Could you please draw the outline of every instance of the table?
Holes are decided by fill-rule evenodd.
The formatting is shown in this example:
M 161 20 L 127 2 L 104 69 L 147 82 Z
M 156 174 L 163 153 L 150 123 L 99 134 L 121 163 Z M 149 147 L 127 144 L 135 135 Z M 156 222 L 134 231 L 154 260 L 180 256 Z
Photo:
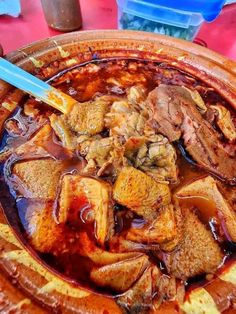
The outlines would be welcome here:
M 60 34 L 60 32 L 50 29 L 47 25 L 43 15 L 40 0 L 21 0 L 22 4 L 22 15 L 18 18 L 14 18 L 7 16 L 0 16 L 0 43 L 3 45 L 5 53 L 15 50 L 36 40 L 38 40 L 55 35 Z M 211 23 L 204 23 L 198 35 L 198 36 L 209 48 L 218 52 L 232 59 L 236 60 L 236 4 L 232 4 L 225 7 L 218 19 Z M 80 0 L 83 19 L 83 30 L 100 29 L 117 29 L 117 15 L 116 0 Z

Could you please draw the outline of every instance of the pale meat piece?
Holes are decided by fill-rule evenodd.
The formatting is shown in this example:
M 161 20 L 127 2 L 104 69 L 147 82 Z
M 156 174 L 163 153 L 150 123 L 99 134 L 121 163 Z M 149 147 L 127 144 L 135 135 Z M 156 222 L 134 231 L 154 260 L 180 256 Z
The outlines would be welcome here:
M 135 242 L 128 240 L 124 237 L 120 235 L 118 236 L 116 235 L 111 238 L 109 242 L 109 248 L 111 252 L 140 252 L 144 253 L 149 251 L 152 250 L 159 250 L 159 244 L 146 244 Z
M 177 231 L 176 236 L 172 239 L 161 244 L 160 247 L 162 251 L 169 252 L 173 251 L 175 249 L 181 245 L 184 236 L 183 229 L 184 225 L 183 218 L 182 210 L 177 202 L 174 202 L 174 210 L 175 220 Z
M 167 184 L 158 183 L 153 179 L 141 171 L 136 169 L 132 167 L 124 167 L 120 173 L 114 185 L 113 196 L 116 201 L 120 204 L 127 207 L 139 215 L 144 217 L 146 220 L 150 220 L 157 216 L 157 209 L 170 203 L 171 199 L 170 190 Z
M 86 160 L 88 161 L 92 159 L 98 168 L 99 168 L 103 167 L 106 162 L 111 158 L 111 151 L 113 148 L 113 141 L 112 137 L 106 137 L 108 138 L 104 138 L 92 141 L 88 149 L 88 152 L 86 156 Z
M 96 265 L 101 266 L 107 265 L 119 262 L 123 260 L 141 256 L 139 252 L 128 252 L 122 253 L 112 252 L 106 251 L 96 246 L 94 242 L 89 238 L 86 232 L 84 232 L 79 234 L 79 244 L 78 251 L 81 256 L 83 256 L 87 257 L 95 263 Z
M 56 161 L 53 159 L 46 158 L 48 159 L 40 159 L 25 161 L 18 162 L 14 165 L 13 169 L 13 173 L 18 183 L 17 187 L 18 191 L 22 196 L 30 198 L 45 199 L 53 199 L 56 197 L 57 189 L 59 183 L 60 177 L 64 169 L 64 165 L 62 161 Z
M 75 136 L 70 129 L 67 123 L 64 115 L 59 115 L 53 114 L 49 117 L 51 126 L 62 143 L 63 146 L 68 149 L 73 150 L 75 149 L 76 145 L 76 138 Z
M 100 176 L 105 175 L 116 176 L 124 166 L 128 165 L 128 162 L 124 155 L 124 148 L 117 138 L 109 137 L 104 138 L 87 140 L 87 142 L 81 143 L 80 147 L 84 153 L 87 164 L 85 168 L 83 169 L 83 173 L 91 174 L 95 174 L 100 177 Z
M 31 153 L 37 154 L 38 151 L 39 153 L 40 154 L 47 154 L 46 145 L 45 145 L 47 141 L 50 141 L 50 137 L 52 136 L 52 129 L 50 125 L 49 124 L 45 124 L 47 125 L 42 126 L 31 139 L 23 144 L 16 148 L 16 153 L 19 155 L 24 155 L 24 156 Z
M 87 173 L 93 172 L 97 173 L 98 176 L 102 175 L 105 170 L 110 166 L 111 166 L 113 160 L 112 156 L 112 152 L 114 148 L 113 142 L 113 138 L 111 137 L 105 137 L 107 138 L 96 139 L 92 140 L 88 145 L 87 152 L 85 158 L 88 162 L 84 170 L 84 173 L 89 172 Z
M 235 161 L 236 155 L 235 151 L 230 143 L 225 144 L 221 139 L 221 134 L 206 120 L 204 118 L 198 110 L 196 106 L 196 103 L 189 92 L 184 88 L 177 86 L 171 86 L 162 84 L 152 91 L 147 98 L 146 105 L 149 111 L 149 123 L 153 125 L 156 131 L 168 137 L 171 142 L 179 140 L 182 137 L 184 141 L 184 145 L 189 154 L 191 155 L 198 165 L 219 176 L 231 184 L 236 184 L 236 165 Z
M 66 120 L 72 130 L 78 133 L 83 134 L 94 135 L 99 133 L 103 131 L 105 125 L 104 120 L 105 114 L 107 113 L 109 105 L 109 101 L 103 99 L 99 99 L 89 102 L 80 103 L 72 108 L 71 112 L 66 116 Z
M 184 280 L 191 277 L 205 273 L 214 273 L 221 263 L 223 259 L 223 255 L 218 244 L 214 239 L 210 231 L 201 223 L 196 214 L 192 212 L 187 210 L 184 223 L 184 233 L 183 240 L 181 244 L 177 250 L 171 253 L 165 254 L 163 259 L 167 268 L 168 272 L 175 276 L 177 278 Z
M 202 114 L 206 113 L 208 109 L 201 96 L 197 90 L 192 90 L 183 86 L 183 90 L 184 89 L 189 93 L 197 108 L 200 113 Z
M 228 110 L 223 106 L 219 104 L 209 106 L 215 111 L 217 116 L 216 118 L 216 122 L 218 126 L 221 130 L 225 137 L 230 141 L 232 141 L 236 139 L 236 128 L 234 124 L 229 110 Z
M 160 134 L 154 134 L 147 137 L 141 137 L 129 138 L 125 145 L 125 156 L 133 163 L 135 168 L 139 168 L 147 174 L 152 177 L 159 182 L 172 183 L 177 182 L 178 172 L 178 168 L 176 164 L 177 158 L 176 152 L 173 146 L 169 143 L 168 139 Z
M 127 291 L 118 298 L 118 303 L 128 309 L 132 313 L 143 313 L 143 311 L 148 310 L 152 307 L 152 298 L 156 291 L 156 284 L 161 276 L 160 270 L 156 266 L 152 265 L 146 269 L 143 274 L 135 284 Z
M 149 244 L 152 243 L 156 243 L 161 244 L 173 240 L 177 235 L 178 231 L 176 222 L 175 217 L 174 208 L 172 204 L 170 204 L 159 209 L 157 218 L 143 227 L 141 228 L 130 228 L 126 236 L 127 240 L 132 240 L 130 241 L 145 243 Z
M 63 177 L 61 190 L 59 204 L 58 221 L 63 224 L 67 221 L 72 221 L 78 219 L 78 216 L 83 210 L 90 211 L 90 215 L 86 215 L 91 219 L 95 221 L 95 232 L 98 243 L 102 245 L 111 236 L 114 224 L 111 197 L 112 192 L 111 187 L 108 183 L 91 178 L 68 174 Z
M 58 250 L 58 245 L 60 242 L 60 249 L 63 245 L 64 233 L 64 228 L 62 225 L 58 225 L 55 221 L 53 217 L 53 209 L 52 202 L 46 202 L 34 201 L 32 208 L 30 206 L 27 210 L 26 217 L 27 225 L 26 229 L 29 241 L 34 248 L 38 251 L 44 253 L 53 252 Z
M 176 194 L 177 198 L 196 197 L 204 198 L 210 201 L 215 205 L 217 212 L 219 220 L 222 224 L 222 228 L 225 232 L 225 236 L 230 240 L 236 242 L 236 214 L 227 201 L 223 196 L 220 191 L 215 180 L 211 176 L 207 176 L 207 177 L 197 180 L 181 188 Z
M 159 279 L 156 284 L 157 288 L 157 296 L 156 296 L 161 302 L 163 299 L 168 300 L 175 300 L 180 303 L 182 303 L 184 299 L 185 293 L 185 291 L 184 282 L 181 281 L 176 279 L 173 275 L 162 274 L 162 275 Z
M 137 86 L 132 86 L 129 90 L 127 96 L 128 102 L 135 106 L 135 105 L 139 105 L 138 106 L 145 100 L 146 94 L 146 89 L 141 85 L 135 85 Z
M 31 158 L 35 159 L 36 157 L 41 158 L 52 157 L 50 158 L 62 159 L 62 157 L 66 158 L 70 157 L 70 153 L 63 147 L 59 144 L 54 141 L 54 138 L 55 134 L 52 128 L 49 124 L 45 124 L 34 134 L 32 138 L 23 144 L 16 148 L 15 153 L 25 159 L 27 158 Z
M 149 221 L 157 217 L 158 208 L 167 205 L 171 202 L 171 197 L 170 190 L 167 184 L 158 183 L 152 178 L 141 171 L 136 169 L 132 167 L 124 167 L 121 171 L 114 185 L 113 196 L 115 200 L 120 204 L 127 207 L 139 215 L 144 217 L 145 219 Z
M 95 268 L 91 271 L 90 276 L 91 280 L 98 286 L 103 287 L 110 288 L 118 292 L 123 292 L 129 289 L 138 278 L 142 275 L 144 271 L 150 264 L 148 257 L 144 254 L 140 254 L 140 256 L 115 263 L 98 268 Z
M 143 114 L 139 112 L 130 104 L 124 100 L 120 100 L 122 101 L 117 101 L 112 104 L 110 111 L 106 114 L 105 119 L 105 123 L 106 127 L 110 129 L 110 136 L 122 136 L 126 141 L 131 137 L 143 135 L 144 131 L 146 120 Z

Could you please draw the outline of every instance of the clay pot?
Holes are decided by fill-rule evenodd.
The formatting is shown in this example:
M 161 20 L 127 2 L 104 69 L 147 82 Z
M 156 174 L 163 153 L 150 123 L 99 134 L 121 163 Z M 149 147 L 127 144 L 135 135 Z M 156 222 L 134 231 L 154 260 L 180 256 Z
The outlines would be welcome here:
M 10 61 L 45 79 L 65 69 L 96 58 L 122 57 L 127 58 L 131 57 L 168 63 L 204 81 L 216 90 L 236 109 L 236 63 L 218 54 L 207 49 L 189 42 L 176 39 L 148 33 L 128 31 L 93 31 L 89 32 L 76 32 L 63 35 L 37 42 L 11 53 L 6 56 Z M 44 264 L 33 251 L 29 248 L 21 235 L 16 214 L 11 210 L 6 210 L 6 204 L 2 203 L 0 207 L 0 290 L 4 291 L 4 297 L 0 301 L 0 312 L 7 312 L 11 310 L 18 310 L 18 313 L 44 313 L 52 311 L 66 313 L 120 313 L 121 311 L 112 298 L 92 292 L 66 279 Z M 0 98 L 2 103 L 7 97 L 11 88 L 8 84 L 0 81 Z M 10 113 L 0 103 L 0 128 Z M 47 65 L 47 71 L 39 71 Z M 18 92 L 18 101 L 23 95 Z

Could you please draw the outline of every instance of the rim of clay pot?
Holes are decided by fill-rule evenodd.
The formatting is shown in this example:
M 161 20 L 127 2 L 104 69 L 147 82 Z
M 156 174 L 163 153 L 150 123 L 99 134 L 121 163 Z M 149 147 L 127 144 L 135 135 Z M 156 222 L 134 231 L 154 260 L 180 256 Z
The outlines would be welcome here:
M 41 61 L 44 55 L 47 54 L 54 60 L 57 55 L 60 56 L 60 52 L 58 49 L 58 54 L 53 53 L 57 47 L 61 47 L 71 53 L 75 52 L 76 47 L 80 49 L 84 53 L 91 54 L 91 51 L 99 49 L 103 46 L 107 47 L 109 51 L 114 50 L 112 56 L 115 56 L 115 51 L 129 48 L 138 52 L 149 52 L 146 57 L 154 59 L 161 59 L 173 64 L 176 67 L 184 70 L 204 81 L 206 81 L 224 97 L 236 108 L 236 62 L 206 48 L 188 41 L 166 36 L 146 32 L 117 30 L 99 30 L 97 31 L 79 31 L 60 35 L 35 42 L 29 45 L 10 53 L 6 56 L 10 61 L 16 63 L 29 71 L 31 71 L 36 64 L 35 62 L 30 65 L 29 61 L 35 59 Z
M 150 33 L 133 31 L 102 30 L 96 31 L 75 32 L 60 35 L 33 43 L 8 54 L 5 58 L 33 73 L 55 61 L 60 60 L 65 69 L 89 60 L 112 57 L 127 58 L 131 57 L 166 62 L 206 82 L 218 91 L 236 110 L 236 63 L 208 49 L 186 41 L 165 36 Z M 0 267 L 13 277 L 15 268 L 20 269 L 20 274 L 17 278 L 17 284 L 33 298 L 51 308 L 69 313 L 83 312 L 90 313 L 97 309 L 99 313 L 109 307 L 112 313 L 120 313 L 118 306 L 111 298 L 96 294 L 84 288 L 76 286 L 70 281 L 65 281 L 63 276 L 57 276 L 56 272 L 44 266 L 30 250 L 26 248 L 19 235 L 12 226 L 9 226 L 0 204 L 0 248 L 4 249 L 0 259 Z M 40 312 L 37 306 L 32 304 L 25 308 L 29 311 Z M 9 297 L 10 302 L 15 302 L 12 293 Z M 99 305 L 99 310 L 95 307 Z

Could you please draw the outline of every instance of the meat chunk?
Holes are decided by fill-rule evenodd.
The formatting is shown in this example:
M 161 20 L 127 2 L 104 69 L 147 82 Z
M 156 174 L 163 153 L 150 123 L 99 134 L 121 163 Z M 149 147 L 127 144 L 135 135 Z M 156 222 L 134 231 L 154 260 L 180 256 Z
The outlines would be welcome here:
M 152 265 L 145 270 L 143 274 L 137 282 L 128 291 L 121 295 L 118 299 L 118 303 L 129 310 L 132 313 L 143 313 L 143 311 L 151 308 L 152 304 L 152 298 L 156 290 L 156 284 L 161 275 L 160 271 L 157 267 Z
M 229 204 L 224 198 L 219 189 L 215 180 L 211 176 L 207 176 L 207 177 L 197 180 L 185 186 L 179 190 L 175 195 L 180 198 L 188 197 L 192 197 L 205 198 L 214 204 L 217 210 L 219 220 L 222 224 L 222 228 L 226 233 L 226 237 L 230 240 L 236 242 L 236 214 Z
M 111 235 L 113 228 L 113 213 L 111 199 L 111 188 L 109 184 L 91 178 L 68 174 L 63 177 L 62 186 L 60 195 L 58 219 L 60 223 L 68 221 L 72 222 L 78 220 L 78 215 L 85 217 L 84 220 L 94 219 L 95 223 L 95 232 L 98 243 L 103 245 L 106 239 Z M 84 214 L 86 210 L 88 214 Z
M 109 113 L 106 114 L 105 119 L 106 127 L 110 129 L 110 136 L 122 136 L 126 141 L 130 137 L 135 136 L 139 136 L 143 134 L 146 120 L 142 113 L 138 112 L 132 105 L 125 101 L 118 101 L 114 102 Z
M 147 224 L 141 228 L 130 228 L 127 234 L 127 239 L 135 242 L 148 243 L 164 243 L 168 241 L 172 240 L 176 237 L 178 232 L 175 218 L 174 209 L 173 205 L 171 204 L 161 208 L 158 213 L 157 218 L 152 222 Z
M 153 300 L 153 310 L 156 309 L 156 310 L 163 307 L 159 305 L 165 300 L 174 300 L 179 303 L 183 303 L 184 296 L 185 294 L 185 290 L 184 283 L 178 280 L 173 276 L 170 276 L 165 274 L 161 274 L 156 283 L 156 292 L 155 296 Z M 152 313 L 156 313 L 155 310 L 154 312 L 150 312 Z M 158 310 L 158 313 L 162 313 L 161 311 L 159 312 Z M 171 313 L 173 312 L 169 312 L 167 313 Z
M 34 158 L 51 157 L 53 158 L 62 159 L 62 155 L 65 158 L 70 156 L 70 154 L 62 146 L 58 144 L 53 140 L 55 135 L 53 130 L 51 126 L 48 124 L 44 124 L 36 133 L 32 138 L 23 144 L 16 148 L 16 154 L 21 156 L 21 158 L 27 159 Z
M 171 239 L 161 244 L 160 247 L 163 251 L 170 252 L 172 251 L 181 245 L 183 238 L 184 235 L 183 230 L 184 224 L 183 220 L 183 216 L 182 211 L 177 202 L 174 202 L 174 213 L 176 228 L 176 235 Z
M 168 271 L 176 277 L 184 280 L 191 277 L 205 273 L 213 273 L 221 263 L 223 256 L 219 247 L 212 235 L 200 221 L 196 215 L 196 214 L 187 210 L 184 225 L 184 237 L 179 249 L 169 254 L 165 254 L 164 260 Z
M 129 138 L 125 145 L 125 156 L 134 163 L 135 168 L 139 168 L 157 181 L 162 182 L 169 182 L 173 183 L 177 181 L 178 169 L 176 163 L 177 158 L 175 149 L 169 142 L 167 138 L 159 134 L 160 135 L 152 135 L 147 138 L 143 137 Z
M 236 139 L 236 128 L 234 124 L 229 110 L 228 110 L 223 106 L 219 104 L 217 104 L 213 106 L 210 107 L 216 112 L 217 117 L 216 120 L 216 122 L 218 126 L 221 130 L 225 137 L 230 141 L 232 141 Z
M 152 250 L 157 250 L 159 249 L 159 245 L 157 244 L 146 244 L 135 242 L 128 240 L 124 237 L 120 235 L 118 236 L 113 236 L 109 242 L 109 247 L 110 251 L 115 252 L 140 252 L 144 253 L 149 251 Z
M 91 160 L 93 160 L 96 166 L 100 168 L 102 168 L 107 161 L 111 158 L 111 154 L 110 154 L 113 147 L 113 139 L 110 137 L 106 137 L 108 138 L 104 138 L 92 141 L 89 147 L 88 152 L 86 156 L 86 160 L 89 162 Z
M 59 115 L 53 114 L 50 116 L 50 120 L 51 126 L 61 141 L 63 146 L 71 150 L 74 150 L 76 146 L 76 138 L 75 136 L 70 129 L 66 122 L 65 116 L 63 115 Z
M 138 105 L 142 102 L 144 101 L 146 95 L 146 91 L 144 87 L 141 85 L 136 85 L 131 87 L 128 92 L 127 98 L 130 104 L 131 103 L 133 105 Z
M 149 260 L 147 255 L 141 254 L 140 256 L 135 258 L 129 259 L 116 263 L 98 268 L 94 268 L 91 272 L 90 276 L 91 280 L 99 286 L 102 287 L 112 288 L 114 290 L 118 292 L 123 292 L 129 289 L 134 282 L 137 281 L 144 271 L 150 264 Z
M 78 253 L 82 256 L 87 257 L 94 263 L 99 266 L 102 266 L 111 264 L 115 263 L 132 258 L 140 256 L 140 252 L 128 252 L 122 253 L 112 252 L 106 251 L 99 247 L 95 245 L 94 241 L 91 240 L 86 232 L 80 232 L 79 236 L 79 240 Z
M 183 86 L 184 89 L 189 93 L 197 108 L 200 113 L 202 114 L 206 113 L 208 108 L 207 107 L 198 91 L 196 90 L 192 90 Z
M 115 148 L 114 146 L 113 139 L 112 137 L 108 137 L 106 138 L 96 139 L 91 141 L 87 149 L 87 153 L 85 159 L 86 159 L 88 163 L 83 172 L 94 173 L 92 172 L 97 173 L 98 176 L 101 176 L 107 169 L 112 167 L 113 159 L 113 152 Z
M 114 185 L 113 196 L 116 201 L 122 205 L 127 207 L 139 215 L 150 221 L 157 216 L 157 209 L 170 203 L 171 199 L 170 191 L 168 185 L 164 184 L 158 183 L 153 179 L 149 176 L 142 172 L 132 167 L 124 167 L 120 173 Z
M 182 135 L 186 149 L 196 162 L 203 167 L 226 180 L 232 184 L 236 184 L 236 173 L 235 152 L 222 142 L 220 138 L 220 134 L 216 131 L 208 121 L 206 121 L 198 110 L 196 104 L 188 91 L 184 88 L 177 86 L 160 85 L 160 86 L 150 93 L 147 99 L 146 104 L 149 111 L 150 120 L 154 121 L 154 124 L 157 131 L 168 137 L 171 142 L 174 141 L 179 140 Z
M 25 220 L 27 221 L 26 228 L 27 235 L 30 242 L 35 249 L 40 252 L 45 253 L 52 252 L 57 249 L 59 243 L 61 243 L 61 247 L 64 237 L 64 229 L 62 225 L 58 225 L 55 221 L 53 217 L 53 209 L 52 202 L 48 201 L 44 202 L 45 201 L 37 201 L 33 200 L 32 205 L 27 208 Z
M 172 142 L 177 140 L 181 137 L 181 133 L 180 126 L 183 120 L 183 114 L 179 105 L 179 98 L 177 97 L 180 87 L 169 86 L 161 84 L 161 85 L 149 93 L 146 103 L 149 110 L 149 115 L 155 122 L 154 126 L 158 132 L 164 135 Z
M 13 168 L 13 173 L 15 177 L 16 175 L 16 180 L 20 180 L 19 184 L 17 185 L 18 191 L 22 196 L 30 198 L 47 199 L 53 199 L 56 197 L 56 193 L 59 180 L 64 168 L 64 165 L 62 161 L 56 161 L 53 159 L 38 159 L 32 160 L 19 162 L 15 164 Z
M 232 155 L 230 152 L 221 142 L 219 138 L 219 134 L 215 130 L 207 121 L 203 120 L 201 122 L 200 117 L 201 117 L 199 113 L 199 122 L 195 119 L 188 118 L 193 114 L 190 113 L 190 109 L 186 106 L 183 110 L 185 117 L 183 125 L 182 123 L 182 128 L 184 135 L 183 137 L 186 148 L 189 153 L 200 166 L 202 166 L 211 172 L 221 177 L 225 180 L 232 184 L 236 184 L 236 166 L 234 152 Z
M 108 110 L 109 102 L 103 99 L 99 99 L 89 102 L 80 103 L 73 107 L 71 111 L 67 117 L 67 123 L 70 125 L 71 129 L 78 133 L 83 134 L 87 134 L 92 135 L 97 134 L 103 131 L 104 127 L 104 119 L 105 115 Z

